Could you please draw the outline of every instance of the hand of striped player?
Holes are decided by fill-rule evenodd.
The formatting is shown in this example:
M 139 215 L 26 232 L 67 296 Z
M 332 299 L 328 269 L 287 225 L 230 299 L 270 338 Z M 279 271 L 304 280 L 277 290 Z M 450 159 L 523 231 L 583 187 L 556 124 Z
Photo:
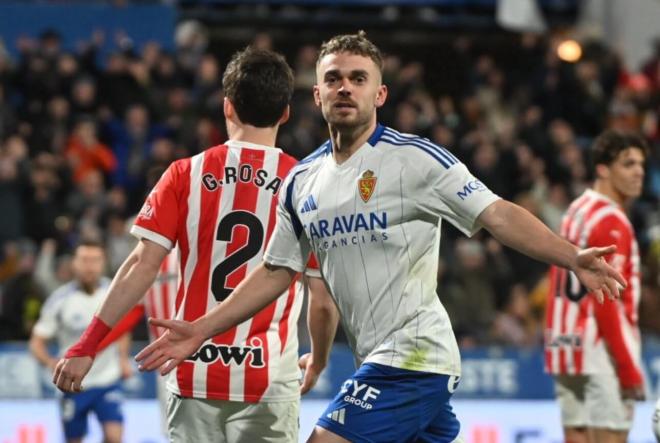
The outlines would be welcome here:
M 188 357 L 198 350 L 201 345 L 204 341 L 205 337 L 198 333 L 195 324 L 185 321 L 150 318 L 149 323 L 154 326 L 165 328 L 166 332 L 158 339 L 146 347 L 139 353 L 135 357 L 140 371 L 149 371 L 161 368 L 160 375 L 166 375 Z
M 82 391 L 82 381 L 91 368 L 93 363 L 92 357 L 88 356 L 79 356 L 81 357 L 61 358 L 55 368 L 52 381 L 62 392 L 69 393 L 77 393 Z
M 581 282 L 590 293 L 594 294 L 599 303 L 603 303 L 605 294 L 612 300 L 620 298 L 620 288 L 625 288 L 627 284 L 623 276 L 609 264 L 607 262 L 604 257 L 614 253 L 617 247 L 613 245 L 608 247 L 594 247 L 578 251 L 575 267 L 573 271 Z

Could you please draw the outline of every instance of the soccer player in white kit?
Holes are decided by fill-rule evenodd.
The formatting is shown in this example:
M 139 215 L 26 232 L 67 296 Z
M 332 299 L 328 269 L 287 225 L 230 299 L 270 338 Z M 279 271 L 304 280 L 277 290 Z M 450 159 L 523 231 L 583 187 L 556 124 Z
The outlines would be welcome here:
M 48 354 L 47 341 L 55 338 L 62 353 L 76 342 L 106 297 L 110 280 L 104 277 L 105 255 L 102 244 L 92 241 L 83 241 L 76 248 L 73 260 L 74 280 L 58 288 L 47 300 L 42 309 L 40 317 L 33 330 L 29 348 L 40 363 L 52 369 L 58 361 Z M 88 413 L 93 412 L 101 423 L 105 442 L 117 443 L 121 441 L 123 417 L 121 410 L 122 393 L 119 384 L 121 378 L 130 376 L 131 368 L 129 357 L 130 338 L 125 335 L 122 339 L 98 354 L 97 359 L 98 363 L 88 375 L 86 383 L 87 390 L 82 393 L 64 394 L 59 403 L 64 432 L 67 442 L 80 442 L 87 432 Z
M 304 267 L 311 250 L 319 260 L 320 270 L 336 303 L 359 368 L 343 387 L 319 420 L 309 442 L 405 442 L 410 441 L 451 442 L 459 439 L 459 424 L 448 402 L 460 377 L 460 357 L 449 319 L 435 292 L 441 219 L 447 220 L 469 235 L 484 226 L 501 242 L 538 259 L 571 268 L 596 294 L 615 296 L 623 277 L 599 258 L 613 248 L 578 249 L 556 235 L 525 210 L 494 195 L 447 150 L 421 138 L 381 126 L 376 119 L 376 110 L 385 103 L 388 88 L 382 84 L 382 57 L 375 46 L 363 34 L 336 36 L 320 48 L 314 97 L 329 126 L 331 139 L 291 171 L 280 194 L 277 225 L 262 264 L 220 305 L 195 322 L 153 321 L 171 330 L 136 356 L 143 369 L 161 368 L 162 373 L 170 372 L 208 337 L 229 328 L 271 301 Z
M 62 391 L 80 391 L 82 380 L 92 363 L 95 349 L 111 328 L 142 296 L 153 283 L 163 258 L 175 244 L 180 252 L 180 283 L 175 302 L 175 318 L 192 321 L 224 301 L 245 276 L 262 261 L 263 254 L 275 227 L 278 194 L 284 179 L 297 161 L 274 146 L 279 125 L 287 121 L 293 86 L 293 74 L 283 57 L 270 51 L 249 48 L 234 54 L 223 75 L 224 113 L 230 140 L 192 157 L 178 160 L 170 165 L 148 197 L 131 231 L 141 240 L 114 277 L 107 300 L 81 338 L 57 365 L 53 380 Z M 168 376 L 167 388 L 170 393 L 167 410 L 169 438 L 177 442 L 252 442 L 290 443 L 298 440 L 298 416 L 301 386 L 298 362 L 297 322 L 304 295 L 295 281 L 270 302 L 231 329 L 209 339 L 187 355 L 186 361 Z M 306 363 L 306 387 L 313 383 L 318 366 Z

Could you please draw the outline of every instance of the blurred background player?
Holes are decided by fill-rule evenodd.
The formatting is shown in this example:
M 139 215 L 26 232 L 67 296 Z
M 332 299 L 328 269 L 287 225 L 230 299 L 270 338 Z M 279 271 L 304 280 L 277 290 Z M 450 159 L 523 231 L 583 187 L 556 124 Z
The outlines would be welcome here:
M 249 271 L 258 265 L 274 227 L 278 192 L 286 175 L 297 161 L 274 146 L 279 125 L 287 121 L 293 86 L 293 73 L 282 56 L 271 51 L 248 48 L 235 54 L 224 73 L 224 111 L 229 137 L 227 144 L 211 148 L 196 156 L 173 162 L 148 197 L 131 232 L 141 240 L 116 274 L 108 298 L 81 339 L 58 364 L 54 377 L 57 387 L 66 392 L 78 392 L 83 377 L 92 365 L 95 349 L 110 329 L 142 296 L 153 283 L 163 259 L 176 244 L 179 248 L 181 280 L 176 300 L 176 318 L 193 321 L 224 300 Z M 168 379 L 168 432 L 172 441 L 289 442 L 297 440 L 300 391 L 298 360 L 297 323 L 302 303 L 302 294 L 295 283 L 280 291 L 280 297 L 239 325 L 202 343 Z M 316 368 L 307 366 L 310 373 Z
M 33 330 L 30 342 L 30 349 L 37 360 L 43 365 L 51 369 L 55 368 L 57 359 L 50 355 L 47 348 L 48 340 L 55 339 L 62 353 L 76 342 L 106 297 L 110 280 L 103 276 L 106 261 L 103 244 L 93 241 L 83 241 L 76 247 L 73 259 L 74 280 L 57 289 L 48 299 L 42 309 L 40 317 Z M 132 374 L 129 358 L 130 336 L 124 333 L 120 340 L 97 355 L 97 364 L 90 372 L 85 384 L 85 391 L 81 393 L 65 393 L 59 403 L 66 442 L 81 442 L 87 431 L 88 413 L 93 412 L 101 423 L 105 443 L 119 443 L 122 439 L 123 416 L 121 410 L 122 393 L 119 382 L 123 378 L 127 378 Z
M 641 362 L 641 339 L 638 324 L 638 307 L 640 299 L 640 258 L 633 228 L 626 213 L 632 202 L 642 194 L 645 161 L 649 153 L 646 142 L 636 134 L 612 130 L 607 130 L 596 139 L 591 151 L 595 177 L 593 187 L 588 189 L 571 204 L 562 222 L 561 235 L 580 248 L 599 247 L 613 244 L 617 246 L 616 252 L 604 258 L 625 277 L 627 285 L 619 300 L 606 300 L 603 304 L 595 303 L 588 290 L 568 271 L 555 267 L 551 268 L 551 285 L 548 294 L 545 354 L 545 370 L 555 376 L 556 397 L 559 403 L 566 441 L 571 443 L 594 442 L 625 442 L 633 420 L 634 401 L 644 399 L 644 383 Z

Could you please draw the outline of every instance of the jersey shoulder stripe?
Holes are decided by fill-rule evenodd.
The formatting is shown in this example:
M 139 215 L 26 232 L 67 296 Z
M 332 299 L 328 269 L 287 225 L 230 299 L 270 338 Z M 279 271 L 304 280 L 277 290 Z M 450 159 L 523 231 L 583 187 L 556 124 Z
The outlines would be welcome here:
M 413 141 L 429 148 L 440 155 L 444 158 L 451 164 L 460 163 L 460 162 L 450 151 L 443 147 L 432 142 L 428 139 L 412 134 L 402 133 L 391 128 L 387 128 L 386 132 L 390 137 L 400 141 Z
M 380 140 L 394 146 L 402 147 L 407 146 L 414 147 L 424 152 L 429 155 L 442 165 L 445 169 L 449 169 L 453 165 L 460 162 L 452 155 L 448 154 L 447 151 L 440 147 L 424 140 L 418 137 L 407 138 L 397 135 L 386 130 Z
M 299 162 L 296 166 L 308 164 L 317 159 L 322 158 L 328 155 L 332 152 L 332 145 L 330 140 L 328 140 L 306 157 Z

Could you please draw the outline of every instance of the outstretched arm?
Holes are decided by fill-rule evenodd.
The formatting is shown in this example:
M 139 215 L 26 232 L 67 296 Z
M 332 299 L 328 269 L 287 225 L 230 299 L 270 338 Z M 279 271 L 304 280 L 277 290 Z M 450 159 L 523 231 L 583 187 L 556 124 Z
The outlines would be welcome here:
M 297 273 L 291 269 L 262 263 L 241 282 L 227 299 L 217 305 L 205 315 L 191 323 L 183 321 L 173 320 L 150 319 L 151 324 L 169 329 L 166 333 L 157 340 L 143 349 L 136 357 L 141 370 L 151 370 L 161 367 L 164 363 L 168 362 L 161 370 L 161 374 L 165 375 L 185 359 L 196 351 L 206 339 L 223 332 L 251 317 L 276 299 L 288 288 Z
M 301 388 L 301 394 L 305 394 L 315 385 L 318 378 L 327 364 L 338 324 L 339 312 L 322 278 L 305 277 L 309 289 L 307 323 L 311 340 L 311 352 L 302 356 L 299 361 L 299 366 L 306 371 Z
M 554 233 L 537 218 L 523 208 L 505 200 L 500 199 L 487 207 L 479 216 L 477 220 L 479 224 L 485 228 L 500 242 L 538 260 L 557 265 L 572 270 L 577 276 L 585 287 L 596 296 L 599 301 L 603 301 L 605 293 L 612 298 L 617 298 L 619 293 L 617 282 L 622 286 L 627 286 L 625 280 L 621 274 L 605 262 L 603 256 L 610 254 L 616 250 L 614 246 L 602 248 L 592 248 L 581 250 L 564 239 Z

